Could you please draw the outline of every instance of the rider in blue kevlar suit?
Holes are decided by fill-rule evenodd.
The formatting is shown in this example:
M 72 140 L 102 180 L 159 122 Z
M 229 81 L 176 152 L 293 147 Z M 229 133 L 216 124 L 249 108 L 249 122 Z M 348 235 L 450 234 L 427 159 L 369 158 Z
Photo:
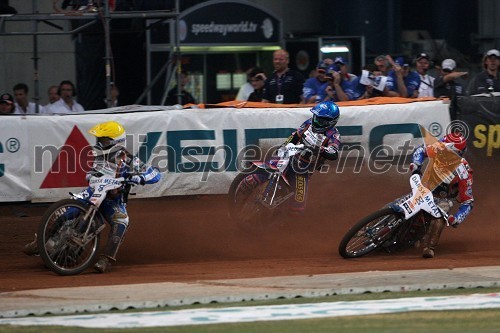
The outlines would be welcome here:
M 109 121 L 98 124 L 89 130 L 89 133 L 96 137 L 96 144 L 94 147 L 94 152 L 95 156 L 92 169 L 87 174 L 86 178 L 88 182 L 92 176 L 99 177 L 106 175 L 113 177 L 123 177 L 129 181 L 138 185 L 151 184 L 158 182 L 162 176 L 157 169 L 146 165 L 136 157 L 132 156 L 125 148 L 126 134 L 125 130 L 121 124 L 113 121 Z M 117 189 L 109 192 L 99 209 L 111 227 L 108 240 L 103 254 L 94 267 L 99 273 L 104 273 L 110 265 L 110 261 L 116 261 L 115 257 L 122 242 L 128 226 L 129 220 L 121 189 Z M 34 255 L 38 254 L 36 240 L 24 246 L 23 253 L 30 255 Z M 93 192 L 90 186 L 77 195 L 78 197 L 85 198 L 90 198 Z
M 296 144 L 303 143 L 306 148 L 299 156 L 297 162 L 289 166 L 286 176 L 289 181 L 291 186 L 295 188 L 295 196 L 290 206 L 291 211 L 299 214 L 305 211 L 309 177 L 316 168 L 318 171 L 326 160 L 337 160 L 340 146 L 340 135 L 338 130 L 335 126 L 340 116 L 340 112 L 338 106 L 332 101 L 318 103 L 310 110 L 313 114 L 313 117 L 306 120 L 287 140 L 283 145 L 290 143 Z M 306 134 L 310 129 L 313 133 L 325 135 L 320 149 L 319 156 L 308 148 Z M 251 189 L 267 180 L 267 176 L 260 174 L 251 174 L 244 179 L 247 188 Z

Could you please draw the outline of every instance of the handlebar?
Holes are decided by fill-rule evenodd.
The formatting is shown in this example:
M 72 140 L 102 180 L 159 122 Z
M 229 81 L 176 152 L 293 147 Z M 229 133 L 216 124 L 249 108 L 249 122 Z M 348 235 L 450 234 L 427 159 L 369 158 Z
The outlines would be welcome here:
M 128 186 L 130 187 L 138 185 L 136 183 L 129 180 L 125 180 L 121 183 L 125 186 L 129 185 Z
M 123 185 L 124 183 L 122 194 L 122 200 L 124 204 L 127 204 L 128 200 L 128 197 L 130 193 L 131 188 L 136 184 L 127 180 L 123 181 Z

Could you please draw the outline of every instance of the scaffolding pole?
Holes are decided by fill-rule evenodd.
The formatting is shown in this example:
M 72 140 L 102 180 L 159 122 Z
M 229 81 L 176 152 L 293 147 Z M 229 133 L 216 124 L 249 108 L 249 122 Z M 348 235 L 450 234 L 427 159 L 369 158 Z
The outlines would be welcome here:
M 39 112 L 40 91 L 39 90 L 39 63 L 38 36 L 45 35 L 65 35 L 78 33 L 98 22 L 102 13 L 102 8 L 99 8 L 99 13 L 81 13 L 77 12 L 46 14 L 39 14 L 36 0 L 32 0 L 32 14 L 14 14 L 0 15 L 0 36 L 33 36 L 33 65 L 34 95 L 33 100 L 35 101 L 37 113 Z M 105 42 L 105 54 L 106 102 L 109 108 L 112 102 L 111 99 L 112 73 L 113 69 L 112 65 L 111 34 L 110 23 L 112 19 L 157 19 L 176 18 L 179 14 L 179 0 L 176 0 L 174 10 L 146 11 L 115 11 L 111 13 L 108 0 L 104 0 L 104 21 L 103 25 Z M 88 22 L 74 29 L 67 29 L 55 23 L 56 21 L 87 20 Z M 6 26 L 10 22 L 24 22 L 29 23 L 28 28 L 22 31 L 7 31 Z M 54 31 L 40 30 L 39 23 L 41 22 L 60 31 Z

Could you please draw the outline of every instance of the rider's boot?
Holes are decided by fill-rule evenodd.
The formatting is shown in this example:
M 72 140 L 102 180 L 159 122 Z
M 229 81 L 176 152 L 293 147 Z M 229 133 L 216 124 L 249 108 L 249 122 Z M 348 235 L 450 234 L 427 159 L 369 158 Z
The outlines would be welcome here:
M 97 272 L 101 273 L 105 273 L 111 265 L 111 261 L 117 261 L 113 258 L 109 258 L 106 256 L 102 256 L 96 263 L 94 266 L 94 268 Z
M 116 260 L 115 258 L 118 251 L 119 247 L 123 240 L 126 231 L 127 225 L 120 223 L 114 223 L 108 239 L 104 253 L 94 266 L 95 270 L 100 273 L 104 273 L 108 270 L 111 265 L 111 262 L 115 262 Z
M 423 240 L 424 250 L 423 248 L 422 256 L 425 258 L 433 258 L 435 254 L 434 252 L 436 248 L 440 238 L 440 236 L 445 226 L 445 219 L 434 219 L 430 222 L 430 226 Z
M 35 237 L 33 241 L 23 246 L 22 252 L 26 254 L 27 255 L 32 256 L 39 255 L 39 253 L 37 243 L 37 235 L 35 232 Z

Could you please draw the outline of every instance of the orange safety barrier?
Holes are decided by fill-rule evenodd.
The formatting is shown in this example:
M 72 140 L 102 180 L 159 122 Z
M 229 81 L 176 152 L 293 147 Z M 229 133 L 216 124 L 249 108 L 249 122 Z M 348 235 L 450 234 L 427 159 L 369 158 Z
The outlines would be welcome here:
M 311 107 L 315 105 L 315 103 L 309 104 L 281 104 L 271 103 L 253 102 L 232 100 L 234 101 L 230 101 L 214 104 L 188 104 L 184 105 L 184 108 L 189 108 L 194 107 L 202 109 L 213 108 L 222 108 L 226 107 L 239 108 L 298 108 Z M 370 105 L 393 104 L 398 104 L 418 102 L 424 101 L 439 100 L 438 98 L 430 97 L 412 98 L 390 97 L 375 97 L 373 98 L 352 101 L 336 102 L 337 106 L 357 106 Z

